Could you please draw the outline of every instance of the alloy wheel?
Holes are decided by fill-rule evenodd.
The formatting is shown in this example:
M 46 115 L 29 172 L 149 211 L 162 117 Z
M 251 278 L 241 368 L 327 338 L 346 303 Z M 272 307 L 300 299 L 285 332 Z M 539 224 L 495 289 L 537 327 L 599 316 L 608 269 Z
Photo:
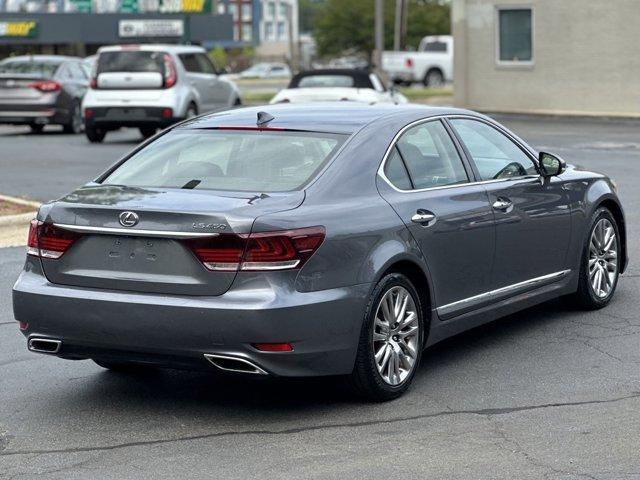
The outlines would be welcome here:
M 377 307 L 373 327 L 373 350 L 377 369 L 381 377 L 387 384 L 395 386 L 400 385 L 409 377 L 415 366 L 419 351 L 420 333 L 420 325 L 415 301 L 407 289 L 401 286 L 397 286 L 390 289 L 382 296 Z
M 608 297 L 611 293 L 616 282 L 618 274 L 618 244 L 615 230 L 610 220 L 606 218 L 601 218 L 594 227 L 591 234 L 589 246 L 589 256 L 588 265 L 589 283 L 594 294 L 599 298 L 603 299 Z

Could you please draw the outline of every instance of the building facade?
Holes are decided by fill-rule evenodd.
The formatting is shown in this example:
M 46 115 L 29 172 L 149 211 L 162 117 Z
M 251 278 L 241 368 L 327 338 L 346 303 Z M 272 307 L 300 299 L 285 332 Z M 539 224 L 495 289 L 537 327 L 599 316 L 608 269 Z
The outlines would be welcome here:
M 455 39 L 454 74 L 455 101 L 458 106 L 487 111 L 618 116 L 640 116 L 640 57 L 637 53 L 640 42 L 640 6 L 637 0 L 471 0 L 453 0 L 452 7 L 453 34 Z
M 261 16 L 259 24 L 258 33 L 260 40 L 257 51 L 259 57 L 266 60 L 281 61 L 290 61 L 297 51 L 299 42 L 299 17 L 297 0 L 260 0 L 261 6 Z

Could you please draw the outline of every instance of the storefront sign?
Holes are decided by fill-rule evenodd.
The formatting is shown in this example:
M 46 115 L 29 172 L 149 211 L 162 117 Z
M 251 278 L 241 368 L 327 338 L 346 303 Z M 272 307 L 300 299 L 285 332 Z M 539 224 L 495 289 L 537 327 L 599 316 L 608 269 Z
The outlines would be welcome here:
M 36 38 L 38 34 L 38 25 L 37 21 L 22 21 L 15 20 L 11 21 L 0 21 L 0 37 L 13 37 L 32 38 Z
M 140 37 L 182 37 L 184 34 L 184 24 L 183 20 L 160 20 L 120 20 L 118 23 L 119 37 L 123 38 Z

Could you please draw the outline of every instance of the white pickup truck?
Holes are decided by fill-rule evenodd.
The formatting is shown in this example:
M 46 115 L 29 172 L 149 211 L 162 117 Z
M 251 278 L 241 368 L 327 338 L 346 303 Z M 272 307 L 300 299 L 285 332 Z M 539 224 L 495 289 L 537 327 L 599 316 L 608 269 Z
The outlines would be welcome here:
M 417 51 L 411 52 L 385 51 L 382 58 L 382 68 L 394 82 L 408 85 L 413 83 L 420 82 L 429 87 L 438 87 L 452 81 L 453 71 L 453 36 L 426 36 L 421 41 Z

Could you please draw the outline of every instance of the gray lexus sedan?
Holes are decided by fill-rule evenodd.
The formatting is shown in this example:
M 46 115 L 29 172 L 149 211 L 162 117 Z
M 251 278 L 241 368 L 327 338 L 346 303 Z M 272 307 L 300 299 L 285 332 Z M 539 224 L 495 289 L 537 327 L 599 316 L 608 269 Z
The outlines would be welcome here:
M 595 309 L 609 304 L 627 262 L 625 221 L 614 183 L 605 176 L 568 166 L 553 154 L 537 152 L 497 122 L 471 111 L 415 106 L 341 104 L 275 105 L 204 115 L 169 128 L 140 146 L 94 181 L 60 199 L 43 205 L 30 228 L 26 265 L 12 292 L 15 316 L 31 351 L 71 359 L 91 359 L 104 368 L 119 370 L 141 366 L 216 370 L 256 376 L 342 376 L 358 394 L 372 400 L 390 400 L 406 391 L 417 371 L 423 349 L 452 335 L 553 298 L 567 296 L 580 308 Z

